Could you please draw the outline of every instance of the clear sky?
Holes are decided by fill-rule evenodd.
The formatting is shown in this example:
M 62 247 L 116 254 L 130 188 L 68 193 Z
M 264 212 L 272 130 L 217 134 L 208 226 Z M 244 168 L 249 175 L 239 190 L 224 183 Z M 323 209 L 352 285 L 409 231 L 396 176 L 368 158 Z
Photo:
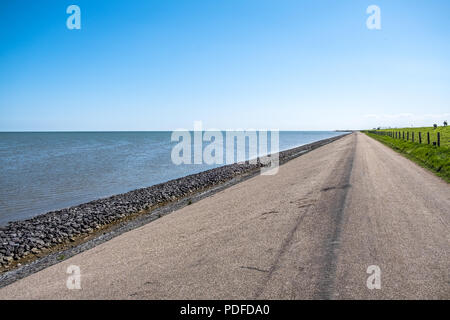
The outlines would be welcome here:
M 171 130 L 179 128 L 192 129 L 194 120 L 202 120 L 204 128 L 237 129 L 325 130 L 370 128 L 376 126 L 432 125 L 450 119 L 450 0 L 338 0 L 224 0 L 94 1 L 90 0 L 52 1 L 1 0 L 0 5 L 0 131 L 105 130 Z M 69 30 L 66 26 L 67 6 L 77 4 L 81 10 L 81 30 Z M 367 7 L 373 4 L 381 8 L 381 30 L 370 30 L 366 27 Z

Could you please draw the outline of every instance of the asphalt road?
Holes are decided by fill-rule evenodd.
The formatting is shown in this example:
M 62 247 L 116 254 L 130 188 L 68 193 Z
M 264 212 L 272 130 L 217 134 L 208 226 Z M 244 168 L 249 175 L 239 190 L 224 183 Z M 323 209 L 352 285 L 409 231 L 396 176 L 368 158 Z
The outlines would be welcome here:
M 231 187 L 146 225 L 126 233 L 98 246 L 0 289 L 0 298 L 55 299 L 308 299 L 450 299 L 449 223 L 450 219 L 450 185 L 376 141 L 360 133 L 355 133 L 284 164 L 276 176 L 257 176 Z M 67 289 L 66 282 L 69 276 L 66 272 L 69 265 L 79 266 L 81 274 L 80 281 L 81 289 Z M 368 289 L 368 266 L 378 266 L 380 271 L 380 289 Z

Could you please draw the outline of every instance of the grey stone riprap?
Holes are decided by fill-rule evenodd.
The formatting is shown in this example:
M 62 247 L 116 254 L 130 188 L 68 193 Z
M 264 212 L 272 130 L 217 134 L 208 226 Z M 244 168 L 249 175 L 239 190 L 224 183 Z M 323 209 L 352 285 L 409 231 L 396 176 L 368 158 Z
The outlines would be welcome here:
M 11 222 L 0 228 L 0 267 L 8 266 L 11 262 L 33 255 L 39 254 L 43 251 L 64 243 L 75 241 L 78 236 L 91 234 L 96 230 L 134 214 L 179 199 L 190 196 L 204 190 L 231 180 L 237 176 L 255 172 L 262 166 L 259 160 L 257 164 L 239 163 L 224 166 L 169 181 L 146 188 L 137 189 L 126 193 L 96 200 L 68 208 L 49 212 L 26 220 Z M 280 152 L 279 157 L 280 165 L 304 153 L 341 138 L 342 135 Z

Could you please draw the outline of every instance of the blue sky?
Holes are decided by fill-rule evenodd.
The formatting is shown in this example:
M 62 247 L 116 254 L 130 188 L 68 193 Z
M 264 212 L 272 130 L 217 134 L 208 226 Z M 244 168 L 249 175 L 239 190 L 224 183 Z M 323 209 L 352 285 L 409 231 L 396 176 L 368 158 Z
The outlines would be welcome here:
M 237 129 L 325 130 L 382 126 L 430 125 L 450 118 L 450 1 L 378 0 L 303 1 L 297 0 L 237 0 L 83 1 L 41 1 L 5 0 L 0 2 L 0 131 L 107 130 L 169 130 L 192 127 L 195 120 L 202 120 L 204 128 Z M 76 3 L 81 9 L 81 30 L 69 30 L 66 26 L 66 7 Z M 381 30 L 368 30 L 366 8 L 373 3 L 381 8 Z

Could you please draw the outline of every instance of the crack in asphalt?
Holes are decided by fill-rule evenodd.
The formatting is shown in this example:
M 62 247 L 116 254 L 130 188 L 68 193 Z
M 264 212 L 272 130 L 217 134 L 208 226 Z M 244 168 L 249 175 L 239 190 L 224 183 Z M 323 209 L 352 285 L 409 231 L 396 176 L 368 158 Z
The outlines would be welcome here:
M 246 269 L 253 270 L 266 273 L 270 271 L 269 270 L 261 269 L 256 267 L 248 266 L 240 266 L 240 268 Z
M 287 251 L 291 246 L 293 238 L 304 218 L 311 210 L 312 206 L 308 206 L 302 214 L 298 216 L 294 226 L 290 231 L 285 239 L 284 239 L 282 244 L 275 257 L 274 261 L 269 269 L 265 278 L 259 287 L 257 287 L 254 297 L 256 299 L 260 298 L 264 291 L 268 283 L 272 278 L 274 273 L 280 266 L 280 261 Z

